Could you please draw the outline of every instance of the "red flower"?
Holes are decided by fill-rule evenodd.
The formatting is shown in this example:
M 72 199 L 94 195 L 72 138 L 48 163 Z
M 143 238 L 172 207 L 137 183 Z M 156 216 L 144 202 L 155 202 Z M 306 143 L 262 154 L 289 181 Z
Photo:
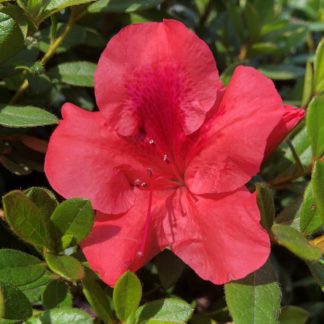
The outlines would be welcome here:
M 53 188 L 66 198 L 78 196 L 90 199 L 97 212 L 95 223 L 91 233 L 81 246 L 90 266 L 111 286 L 126 269 L 136 270 L 167 246 L 203 278 L 219 284 L 243 277 L 262 266 L 269 256 L 270 246 L 268 235 L 259 224 L 260 217 L 255 196 L 245 188 L 245 183 L 258 172 L 264 158 L 303 116 L 302 110 L 284 106 L 272 82 L 252 67 L 239 66 L 226 89 L 222 87 L 213 56 L 207 45 L 181 23 L 173 20 L 166 20 L 161 23 L 147 23 L 128 26 L 111 39 L 101 56 L 95 75 L 95 93 L 100 112 L 87 112 L 67 102 L 62 109 L 63 119 L 51 137 L 45 163 L 46 174 Z

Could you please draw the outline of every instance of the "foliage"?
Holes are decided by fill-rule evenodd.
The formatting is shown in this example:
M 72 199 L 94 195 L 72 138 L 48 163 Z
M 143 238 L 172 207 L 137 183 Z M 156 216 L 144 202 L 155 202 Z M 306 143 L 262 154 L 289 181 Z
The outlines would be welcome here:
M 118 320 L 126 324 L 145 323 L 213 323 L 234 320 L 236 324 L 264 323 L 319 323 L 324 315 L 324 303 L 321 295 L 324 288 L 324 115 L 324 0 L 232 0 L 224 1 L 202 0 L 82 0 L 41 1 L 37 0 L 1 0 L 0 8 L 0 190 L 3 197 L 0 212 L 0 323 L 94 323 L 112 323 Z M 249 183 L 251 190 L 256 189 L 263 225 L 272 238 L 272 254 L 269 262 L 261 269 L 241 280 L 226 284 L 224 290 L 200 279 L 167 249 L 136 274 L 128 272 L 121 277 L 113 290 L 103 284 L 89 268 L 77 246 L 91 230 L 94 215 L 90 202 L 79 198 L 63 201 L 51 192 L 42 172 L 47 142 L 60 116 L 60 108 L 64 102 L 70 101 L 88 110 L 96 110 L 93 89 L 93 75 L 98 58 L 108 40 L 122 27 L 130 23 L 161 20 L 163 18 L 174 18 L 182 21 L 207 42 L 215 56 L 224 84 L 228 83 L 234 68 L 240 64 L 254 66 L 274 81 L 286 103 L 302 107 L 307 110 L 306 118 L 265 162 L 258 176 Z

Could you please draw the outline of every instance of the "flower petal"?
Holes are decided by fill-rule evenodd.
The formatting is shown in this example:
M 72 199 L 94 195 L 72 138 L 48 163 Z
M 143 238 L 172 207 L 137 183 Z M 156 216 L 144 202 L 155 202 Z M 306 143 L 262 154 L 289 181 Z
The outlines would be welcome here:
M 99 61 L 95 76 L 95 93 L 98 106 L 108 117 L 109 121 L 115 125 L 119 134 L 126 136 L 135 135 L 142 126 L 153 138 L 156 134 L 162 138 L 161 131 L 166 135 L 179 128 L 178 118 L 185 133 L 189 134 L 197 130 L 204 122 L 206 113 L 211 109 L 216 99 L 217 89 L 222 87 L 219 78 L 213 55 L 206 44 L 180 22 L 167 19 L 160 23 L 154 22 L 130 25 L 124 28 L 110 40 Z
M 184 189 L 178 192 L 174 200 L 175 219 L 169 232 L 168 237 L 172 250 L 202 278 L 211 281 L 216 284 L 223 284 L 229 281 L 242 278 L 262 266 L 266 261 L 270 252 L 270 243 L 269 236 L 259 223 L 260 217 L 255 195 L 248 192 L 244 187 L 228 195 L 209 197 L 193 196 Z
M 113 286 L 119 277 L 127 270 L 135 271 L 141 267 L 159 252 L 167 246 L 161 242 L 167 242 L 163 238 L 162 227 L 160 223 L 165 213 L 165 204 L 166 198 L 170 195 L 170 191 L 153 192 L 153 203 L 150 208 L 150 192 L 146 191 L 138 191 L 134 206 L 127 213 L 116 216 L 97 214 L 93 228 L 90 234 L 81 244 L 82 249 L 92 269 L 100 275 L 101 279 L 109 285 Z M 160 237 L 159 243 L 156 237 Z M 148 209 L 150 213 L 148 216 Z
M 272 82 L 255 69 L 241 66 L 236 69 L 214 116 L 199 130 L 198 139 L 191 153 L 192 159 L 186 171 L 185 180 L 191 191 L 197 194 L 210 193 L 220 193 L 229 192 L 243 186 L 253 176 L 257 173 L 264 158 L 264 154 L 268 139 L 273 130 L 278 124 L 284 114 L 284 107 L 281 99 Z
M 305 112 L 304 110 L 293 107 L 289 105 L 285 105 L 285 111 L 283 117 L 279 123 L 272 132 L 267 142 L 266 153 L 264 155 L 269 156 L 280 143 L 299 122 L 304 118 Z
M 123 151 L 122 142 L 111 132 L 107 132 L 108 127 L 107 122 L 99 112 L 88 112 L 68 103 L 63 106 L 62 111 L 63 119 L 59 124 L 52 136 L 49 143 L 45 161 L 45 173 L 52 187 L 65 198 L 78 197 L 90 199 L 94 208 L 102 212 L 109 213 L 122 213 L 129 209 L 132 205 L 134 201 L 134 193 L 124 172 L 120 169 L 121 161 L 116 159 L 116 151 Z M 125 161 L 130 157 L 125 153 Z

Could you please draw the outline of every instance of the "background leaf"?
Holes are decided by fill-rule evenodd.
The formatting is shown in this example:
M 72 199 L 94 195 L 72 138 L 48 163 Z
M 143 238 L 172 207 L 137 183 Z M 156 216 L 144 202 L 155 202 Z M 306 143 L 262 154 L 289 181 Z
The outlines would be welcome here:
M 118 318 L 122 321 L 125 321 L 131 314 L 135 312 L 139 305 L 142 295 L 142 289 L 140 281 L 134 273 L 128 271 L 121 276 L 117 282 L 114 289 L 113 294 L 113 301 Z
M 57 124 L 58 120 L 56 116 L 40 108 L 32 106 L 18 106 L 4 105 L 0 105 L 0 125 L 8 127 L 32 127 L 50 125 Z
M 20 290 L 9 285 L 5 284 L 0 281 L 0 318 L 12 320 L 23 320 L 31 316 L 32 312 L 31 306 L 28 300 L 24 294 Z
M 63 83 L 76 86 L 89 87 L 93 87 L 94 85 L 93 80 L 96 64 L 90 62 L 82 61 L 74 62 L 63 63 L 49 70 L 49 74 L 51 77 L 56 79 Z
M 271 264 L 269 262 L 257 271 L 248 276 L 244 279 L 229 283 L 225 285 L 225 293 L 227 304 L 236 324 L 244 324 L 249 323 L 253 324 L 264 323 L 277 323 L 277 319 L 279 315 L 280 309 L 281 291 L 278 283 L 275 277 Z

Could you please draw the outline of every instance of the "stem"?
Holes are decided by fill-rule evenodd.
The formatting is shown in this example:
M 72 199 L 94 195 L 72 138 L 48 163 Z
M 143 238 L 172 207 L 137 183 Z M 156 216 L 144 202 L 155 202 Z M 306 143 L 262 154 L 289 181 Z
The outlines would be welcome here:
M 62 33 L 55 39 L 51 42 L 47 52 L 45 54 L 41 59 L 40 62 L 44 67 L 48 61 L 52 58 L 56 51 L 72 28 L 76 21 L 81 18 L 82 14 L 76 15 L 72 8 L 71 13 L 71 14 L 67 23 Z M 29 84 L 28 79 L 25 79 L 19 88 L 16 93 L 10 101 L 9 104 L 15 104 L 23 95 L 29 87 Z

